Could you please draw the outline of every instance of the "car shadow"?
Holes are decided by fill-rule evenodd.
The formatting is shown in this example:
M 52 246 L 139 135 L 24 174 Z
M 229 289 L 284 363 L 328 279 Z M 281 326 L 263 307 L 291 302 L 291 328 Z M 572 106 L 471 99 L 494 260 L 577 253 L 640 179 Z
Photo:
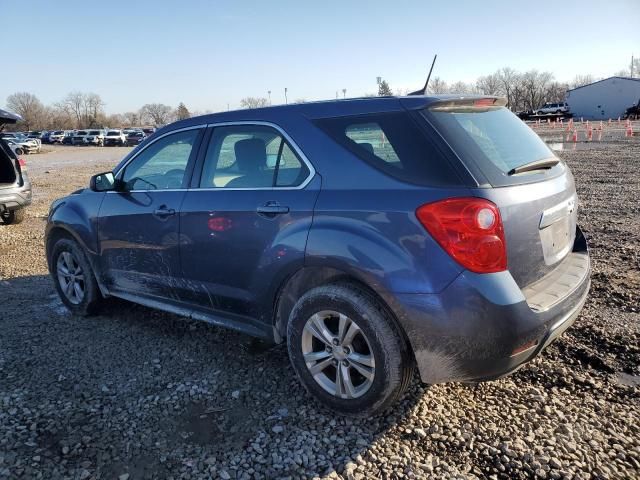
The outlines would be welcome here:
M 0 343 L 6 346 L 0 354 L 0 367 L 6 372 L 15 372 L 0 383 L 0 398 L 28 390 L 30 395 L 19 397 L 20 410 L 27 410 L 51 427 L 36 431 L 34 442 L 16 447 L 27 463 L 37 450 L 55 462 L 64 457 L 78 465 L 90 461 L 98 478 L 113 478 L 126 472 L 136 478 L 178 475 L 186 468 L 227 469 L 239 458 L 251 458 L 267 477 L 325 475 L 366 458 L 373 444 L 392 428 L 398 435 L 412 438 L 425 433 L 402 429 L 403 418 L 416 415 L 416 404 L 427 388 L 415 379 L 400 403 L 371 418 L 348 418 L 323 408 L 306 392 L 294 374 L 284 345 L 270 345 L 247 335 L 118 300 L 108 302 L 99 315 L 86 318 L 75 317 L 61 304 L 48 275 L 0 279 L 4 300 L 0 312 Z M 40 406 L 49 402 L 65 407 L 39 414 Z

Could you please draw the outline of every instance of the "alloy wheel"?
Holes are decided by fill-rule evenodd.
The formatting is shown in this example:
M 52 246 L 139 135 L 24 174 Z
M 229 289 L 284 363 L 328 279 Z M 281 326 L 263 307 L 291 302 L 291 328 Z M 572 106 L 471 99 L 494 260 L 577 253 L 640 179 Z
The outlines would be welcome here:
M 370 342 L 357 323 L 347 316 L 339 312 L 327 310 L 319 312 L 311 316 L 306 322 L 302 333 L 301 342 L 302 351 L 305 363 L 314 380 L 327 392 L 339 398 L 348 399 L 358 398 L 363 395 L 371 388 L 375 375 L 375 361 Z
M 58 281 L 60 285 L 61 289 L 68 301 L 75 305 L 79 304 L 83 301 L 85 294 L 85 280 L 84 273 L 81 266 L 73 254 L 68 251 L 64 251 L 58 256 L 56 268 Z

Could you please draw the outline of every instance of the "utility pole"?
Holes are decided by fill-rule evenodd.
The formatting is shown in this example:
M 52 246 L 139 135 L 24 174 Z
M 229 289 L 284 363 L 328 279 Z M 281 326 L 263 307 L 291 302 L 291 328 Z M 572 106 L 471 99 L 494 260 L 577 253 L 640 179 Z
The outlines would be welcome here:
M 272 105 L 271 98 L 271 90 L 268 90 L 269 105 Z
M 634 76 L 634 57 L 632 54 L 631 60 L 630 73 L 630 77 L 633 78 Z
M 284 88 L 285 100 L 285 104 L 288 104 L 287 91 L 288 91 L 287 87 Z

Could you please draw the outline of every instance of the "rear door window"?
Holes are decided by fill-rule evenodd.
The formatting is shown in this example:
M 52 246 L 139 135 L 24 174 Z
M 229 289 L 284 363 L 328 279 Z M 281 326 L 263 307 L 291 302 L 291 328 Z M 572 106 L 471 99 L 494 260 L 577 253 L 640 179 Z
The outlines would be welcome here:
M 459 185 L 460 181 L 453 168 L 427 137 L 425 133 L 405 111 L 369 115 L 328 118 L 317 120 L 317 124 L 335 140 L 363 160 L 375 168 L 399 180 L 415 184 L 429 186 L 444 186 Z
M 236 125 L 238 126 L 215 127 L 206 155 L 199 188 L 244 189 L 265 189 L 277 187 L 297 187 L 303 184 L 310 174 L 309 168 L 297 155 L 279 132 L 273 128 L 261 125 Z
M 509 176 L 508 172 L 514 168 L 538 160 L 554 157 L 553 153 L 547 146 L 525 123 L 504 107 L 489 107 L 479 108 L 460 106 L 462 107 L 432 108 L 424 113 L 462 161 L 467 164 L 472 161 L 487 178 L 494 187 L 542 180 L 541 176 L 554 176 L 564 169 L 561 163 L 549 170 L 532 171 L 525 174 Z

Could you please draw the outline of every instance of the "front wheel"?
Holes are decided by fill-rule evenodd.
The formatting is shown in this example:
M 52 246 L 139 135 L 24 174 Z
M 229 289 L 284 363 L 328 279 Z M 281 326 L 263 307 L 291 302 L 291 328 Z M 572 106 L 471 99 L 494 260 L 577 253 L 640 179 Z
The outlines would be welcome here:
M 369 416 L 381 411 L 398 400 L 406 390 L 413 376 L 414 365 L 406 343 L 393 319 L 372 295 L 351 285 L 336 284 L 314 288 L 300 298 L 290 315 L 287 332 L 289 357 L 296 373 L 307 390 L 324 405 L 343 414 L 358 416 Z
M 97 283 L 90 265 L 80 246 L 74 240 L 63 238 L 57 241 L 51 250 L 52 254 L 49 262 L 50 272 L 53 278 L 56 289 L 63 303 L 75 315 L 87 316 L 95 313 L 102 299 Z
M 12 224 L 17 224 L 23 221 L 25 217 L 25 213 L 24 209 L 19 209 L 17 210 L 5 211 L 0 214 L 0 218 L 2 219 L 3 223 L 7 225 Z
M 15 150 L 15 154 L 18 155 L 22 155 L 24 154 L 24 150 L 20 148 L 18 148 Z

